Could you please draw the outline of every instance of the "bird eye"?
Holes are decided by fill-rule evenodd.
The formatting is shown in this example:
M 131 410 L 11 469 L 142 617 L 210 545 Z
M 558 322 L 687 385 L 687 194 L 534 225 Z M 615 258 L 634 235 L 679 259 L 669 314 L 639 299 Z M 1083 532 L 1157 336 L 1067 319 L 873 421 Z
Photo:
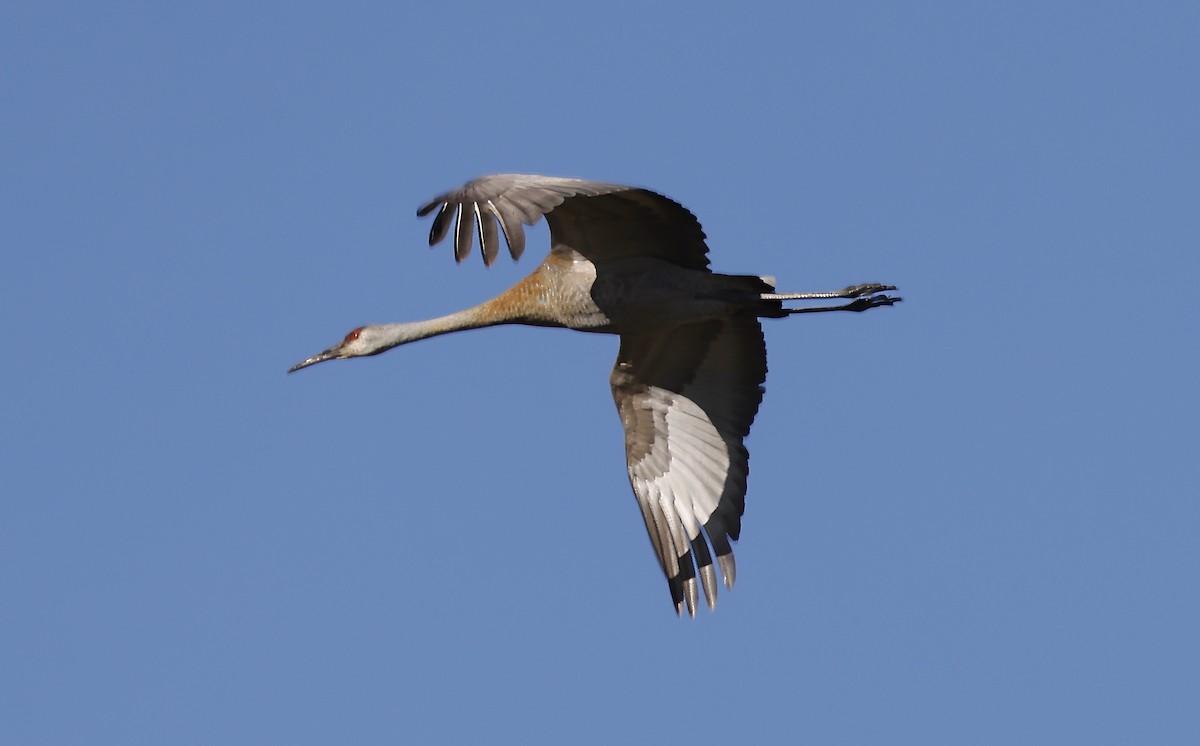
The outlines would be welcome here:
M 353 330 L 347 334 L 343 342 L 345 344 L 355 341 L 358 339 L 364 327 L 360 327 Z

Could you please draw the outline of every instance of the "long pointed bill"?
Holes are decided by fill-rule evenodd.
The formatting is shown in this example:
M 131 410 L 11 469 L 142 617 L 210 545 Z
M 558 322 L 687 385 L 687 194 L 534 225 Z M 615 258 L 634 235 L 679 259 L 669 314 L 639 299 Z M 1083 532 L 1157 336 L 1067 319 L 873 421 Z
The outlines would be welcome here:
M 337 359 L 337 353 L 339 345 L 308 358 L 294 365 L 287 371 L 289 374 L 297 371 L 303 368 L 328 360 Z

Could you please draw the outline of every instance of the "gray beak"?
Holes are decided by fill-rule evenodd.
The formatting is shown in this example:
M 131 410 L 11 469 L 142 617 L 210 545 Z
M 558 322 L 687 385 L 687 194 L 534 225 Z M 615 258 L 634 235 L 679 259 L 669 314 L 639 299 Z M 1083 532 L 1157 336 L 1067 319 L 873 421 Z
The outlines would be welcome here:
M 338 351 L 341 346 L 340 344 L 304 360 L 294 365 L 287 371 L 289 374 L 318 363 L 338 358 Z

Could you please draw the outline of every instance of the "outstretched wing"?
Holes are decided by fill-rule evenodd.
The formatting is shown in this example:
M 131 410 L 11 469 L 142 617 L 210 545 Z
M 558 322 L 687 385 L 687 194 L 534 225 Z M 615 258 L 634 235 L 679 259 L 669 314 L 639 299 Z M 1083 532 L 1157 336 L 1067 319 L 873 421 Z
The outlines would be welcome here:
M 735 565 L 730 542 L 739 536 L 747 483 L 748 455 L 743 443 L 761 401 L 766 373 L 766 351 L 761 325 L 754 317 L 735 317 L 686 325 L 663 335 L 622 335 L 619 355 L 611 377 L 613 395 L 625 429 L 627 464 L 631 483 L 678 612 L 686 607 L 693 616 L 698 602 L 697 571 L 710 609 L 716 605 L 717 591 L 713 554 L 729 589 L 735 581 Z
M 420 218 L 437 209 L 428 239 L 431 246 L 443 240 L 453 228 L 456 261 L 462 262 L 471 250 L 473 235 L 477 237 L 485 265 L 490 266 L 499 254 L 499 233 L 503 233 L 513 259 L 519 259 L 525 247 L 524 225 L 532 225 L 545 215 L 550 228 L 553 250 L 573 249 L 596 263 L 613 259 L 638 256 L 660 258 L 690 269 L 707 269 L 708 261 L 704 234 L 695 216 L 675 201 L 648 190 L 610 183 L 536 175 L 498 174 L 475 179 L 459 189 L 442 195 L 417 210 Z

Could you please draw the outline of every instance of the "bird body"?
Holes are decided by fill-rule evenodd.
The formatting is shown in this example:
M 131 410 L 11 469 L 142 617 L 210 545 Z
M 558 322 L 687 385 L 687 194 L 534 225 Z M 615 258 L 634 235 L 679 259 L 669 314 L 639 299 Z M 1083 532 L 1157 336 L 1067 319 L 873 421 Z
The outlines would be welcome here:
M 739 538 L 749 460 L 743 443 L 761 401 L 766 373 L 766 349 L 759 317 L 780 318 L 797 313 L 838 310 L 860 311 L 900 300 L 879 293 L 893 287 L 869 283 L 827 293 L 777 294 L 767 278 L 711 273 L 702 229 L 692 214 L 674 201 L 650 191 L 610 183 L 529 175 L 494 175 L 477 179 L 428 203 L 417 212 L 420 217 L 437 210 L 428 241 L 434 246 L 453 231 L 456 260 L 463 262 L 476 238 L 486 266 L 496 261 L 502 232 L 514 260 L 521 256 L 525 244 L 523 227 L 545 217 L 550 226 L 552 246 L 548 256 L 533 272 L 501 295 L 471 308 L 431 320 L 358 327 L 340 343 L 295 365 L 289 372 L 327 360 L 371 355 L 417 340 L 461 330 L 504 324 L 558 327 L 620 336 L 620 350 L 609 381 L 625 432 L 628 475 L 678 612 L 695 613 L 701 588 L 711 609 L 717 600 L 717 568 L 730 588 L 736 573 L 730 542 Z M 847 298 L 845 305 L 786 308 L 785 300 Z

